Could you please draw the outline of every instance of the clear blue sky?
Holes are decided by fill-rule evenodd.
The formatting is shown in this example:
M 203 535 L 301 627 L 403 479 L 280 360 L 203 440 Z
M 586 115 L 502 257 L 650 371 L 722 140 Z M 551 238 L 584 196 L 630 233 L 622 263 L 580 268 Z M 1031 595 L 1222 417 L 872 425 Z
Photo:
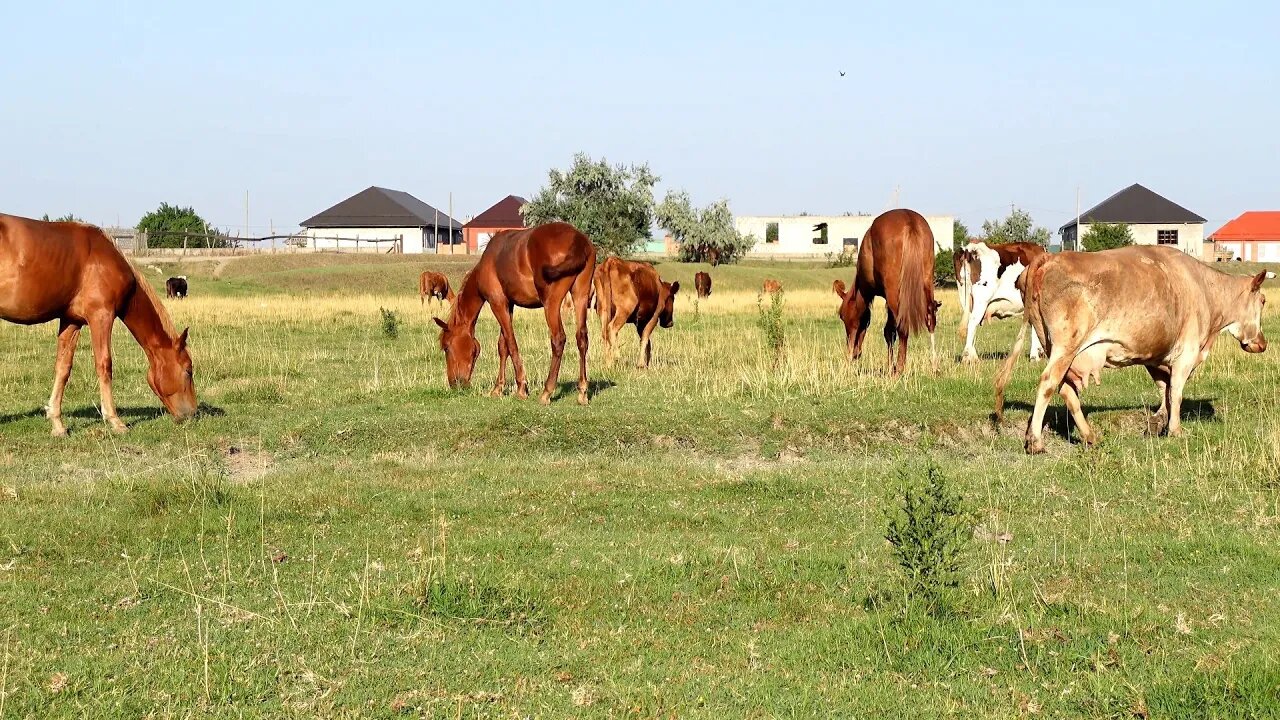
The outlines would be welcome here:
M 93 222 L 131 224 L 162 201 L 193 205 L 215 225 L 241 227 L 247 189 L 253 232 L 286 228 L 372 183 L 403 190 L 442 208 L 452 190 L 456 217 L 474 214 L 509 193 L 532 194 L 552 166 L 566 166 L 576 150 L 622 162 L 648 162 L 669 187 L 684 187 L 701 203 L 725 196 L 737 214 L 879 212 L 900 185 L 902 204 L 929 213 L 953 213 L 974 227 L 1017 203 L 1054 230 L 1073 215 L 1077 185 L 1086 207 L 1137 181 L 1208 218 L 1211 230 L 1245 209 L 1280 209 L 1280 6 L 1275 3 L 1159 3 L 801 2 L 503 3 L 273 2 L 56 2 L 9 4 L 4 13 L 1 211 L 27 215 L 75 213 Z

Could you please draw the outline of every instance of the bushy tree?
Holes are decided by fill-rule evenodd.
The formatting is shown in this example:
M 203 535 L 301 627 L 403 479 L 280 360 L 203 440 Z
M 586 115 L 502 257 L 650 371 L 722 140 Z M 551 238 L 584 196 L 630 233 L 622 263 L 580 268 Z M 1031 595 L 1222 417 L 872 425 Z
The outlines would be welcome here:
M 935 283 L 943 283 L 955 279 L 955 268 L 954 264 L 955 254 L 955 250 L 945 250 L 935 254 L 934 273 Z
M 221 247 L 228 244 L 227 238 L 221 236 L 191 207 L 183 207 L 162 203 L 157 209 L 146 214 L 138 222 L 136 229 L 147 232 L 147 246 L 154 248 L 171 248 L 184 247 L 184 240 L 189 247 Z
M 1086 251 L 1100 251 L 1128 246 L 1133 243 L 1133 237 L 1129 226 L 1124 223 L 1096 223 L 1091 225 L 1081 239 L 1081 246 Z
M 969 236 L 969 231 L 966 225 L 962 221 L 956 220 L 953 226 L 953 251 L 957 251 L 961 249 L 967 244 Z
M 606 160 L 594 161 L 586 154 L 580 153 L 574 156 L 572 167 L 566 172 L 556 169 L 549 170 L 548 183 L 521 209 L 527 224 L 534 225 L 556 221 L 571 223 L 590 238 L 601 254 L 627 255 L 635 251 L 640 243 L 649 238 L 653 222 L 654 204 L 653 187 L 659 179 L 645 164 L 628 166 L 608 164 Z
M 700 210 L 693 209 L 688 193 L 670 191 L 658 206 L 655 213 L 658 226 L 669 232 L 680 247 L 680 259 L 685 262 L 709 262 L 713 265 L 736 262 L 749 251 L 755 242 L 755 238 L 741 235 L 733 225 L 733 219 L 726 200 L 719 200 Z
M 43 215 L 42 220 L 46 222 L 78 222 L 82 223 L 86 221 L 72 213 L 70 213 L 51 219 L 47 213 Z
M 988 220 L 983 222 L 983 233 L 987 243 L 1032 242 L 1047 248 L 1051 235 L 1047 228 L 1035 227 L 1031 215 L 1023 210 L 1014 208 L 1008 217 L 1000 221 L 994 221 Z

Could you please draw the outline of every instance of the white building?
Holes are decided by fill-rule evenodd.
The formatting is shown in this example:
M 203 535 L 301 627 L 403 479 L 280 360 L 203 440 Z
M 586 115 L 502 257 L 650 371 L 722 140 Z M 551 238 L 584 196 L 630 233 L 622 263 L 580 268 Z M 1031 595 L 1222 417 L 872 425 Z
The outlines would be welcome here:
M 461 224 L 442 212 L 407 193 L 373 186 L 300 223 L 304 230 L 301 234 L 308 246 L 321 249 L 362 250 L 389 252 L 394 247 L 405 253 L 424 253 L 449 252 L 449 244 L 462 244 Z M 456 252 L 466 252 L 464 247 Z
M 1135 245 L 1171 245 L 1194 257 L 1201 258 L 1206 219 L 1138 184 L 1134 184 L 1114 194 L 1096 206 L 1080 214 L 1080 226 L 1073 220 L 1059 229 L 1064 250 L 1082 250 L 1078 243 L 1088 232 L 1092 224 L 1105 223 L 1122 223 L 1129 226 Z
M 811 215 L 794 215 L 790 216 L 740 216 L 735 218 L 735 226 L 740 234 L 755 236 L 756 243 L 747 257 L 784 259 L 815 258 L 822 257 L 830 253 L 838 254 L 847 249 L 854 253 L 875 217 L 870 215 L 819 216 Z M 925 216 L 934 237 L 935 248 L 938 252 L 952 247 L 954 220 L 953 216 Z

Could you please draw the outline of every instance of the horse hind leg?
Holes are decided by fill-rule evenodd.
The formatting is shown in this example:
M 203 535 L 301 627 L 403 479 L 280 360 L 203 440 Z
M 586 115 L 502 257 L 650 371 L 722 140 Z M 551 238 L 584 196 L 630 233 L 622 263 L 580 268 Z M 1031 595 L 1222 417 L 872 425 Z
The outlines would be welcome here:
M 45 416 L 52 422 L 52 433 L 53 437 L 65 437 L 69 434 L 62 420 L 61 410 L 65 388 L 72 370 L 74 355 L 81 326 L 63 320 L 60 324 L 57 345 L 54 382 Z
M 575 316 L 577 323 L 575 337 L 579 360 L 578 405 L 589 405 L 589 386 L 587 366 L 589 343 L 587 322 L 589 305 L 592 295 L 593 286 L 592 281 L 594 264 L 592 270 L 583 272 L 576 278 L 572 287 L 572 294 Z
M 570 289 L 569 283 L 556 283 L 548 288 L 548 296 L 544 301 L 544 311 L 549 330 L 551 350 L 551 362 L 547 378 L 539 402 L 544 405 L 549 404 L 551 396 L 557 385 L 567 338 L 563 323 L 562 310 L 563 297 Z

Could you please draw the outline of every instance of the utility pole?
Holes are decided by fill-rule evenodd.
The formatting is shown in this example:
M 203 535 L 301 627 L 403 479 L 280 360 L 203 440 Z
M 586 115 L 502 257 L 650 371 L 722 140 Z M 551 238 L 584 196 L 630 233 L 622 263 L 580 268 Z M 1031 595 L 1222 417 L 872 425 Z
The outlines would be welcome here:
M 440 214 L 438 208 L 433 208 L 435 211 L 434 218 L 433 235 L 435 251 L 438 255 L 439 251 L 438 247 L 440 238 L 439 229 L 439 216 Z
M 1076 222 L 1074 232 L 1073 245 L 1072 250 L 1079 250 L 1080 248 L 1081 237 L 1080 218 L 1080 187 L 1077 185 L 1076 202 Z
M 244 203 L 245 211 L 244 237 L 249 237 L 249 192 L 247 189 L 245 192 L 245 205 Z
M 453 217 L 453 211 L 452 192 L 450 191 L 448 195 L 449 203 L 448 216 L 450 220 L 449 236 L 450 248 L 450 254 L 453 255 L 455 251 L 454 242 L 454 238 L 452 233 Z

